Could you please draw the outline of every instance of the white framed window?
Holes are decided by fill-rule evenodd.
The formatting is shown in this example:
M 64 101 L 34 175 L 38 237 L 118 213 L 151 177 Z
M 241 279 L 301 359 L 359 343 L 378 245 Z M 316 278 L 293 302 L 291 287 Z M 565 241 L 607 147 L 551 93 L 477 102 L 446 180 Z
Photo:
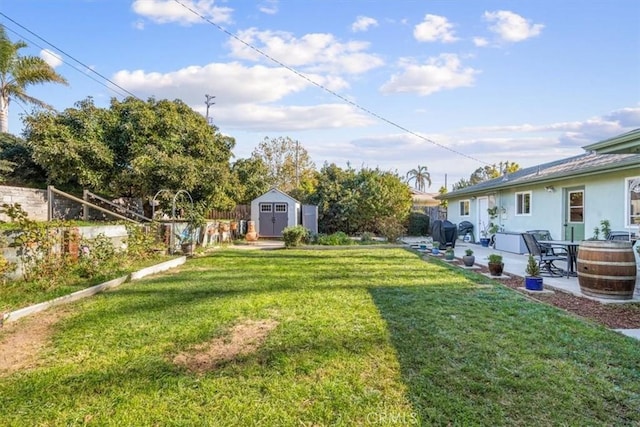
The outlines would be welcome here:
M 625 194 L 626 218 L 625 222 L 627 227 L 634 227 L 632 226 L 640 227 L 640 176 L 625 178 Z
M 532 195 L 531 190 L 527 192 L 519 192 L 515 193 L 515 206 L 516 210 L 515 215 L 520 216 L 531 215 L 531 209 Z
M 275 212 L 282 213 L 286 213 L 288 209 L 287 210 L 288 206 L 286 203 L 276 203 L 275 206 Z
M 260 212 L 267 213 L 271 213 L 272 211 L 272 204 L 261 204 L 260 207 Z
M 466 199 L 468 200 L 463 200 L 459 201 L 459 216 L 462 217 L 466 217 L 470 216 L 470 200 Z

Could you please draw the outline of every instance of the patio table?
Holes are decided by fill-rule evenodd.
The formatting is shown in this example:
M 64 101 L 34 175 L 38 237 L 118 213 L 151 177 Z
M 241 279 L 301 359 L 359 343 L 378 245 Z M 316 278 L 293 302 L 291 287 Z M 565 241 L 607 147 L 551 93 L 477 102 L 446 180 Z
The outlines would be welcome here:
M 545 240 L 538 243 L 542 244 L 540 245 L 554 247 L 552 246 L 560 247 L 564 248 L 567 253 L 567 262 L 566 277 L 576 277 L 577 275 L 576 267 L 577 261 L 577 255 L 578 249 L 580 242 L 576 241 L 566 240 Z

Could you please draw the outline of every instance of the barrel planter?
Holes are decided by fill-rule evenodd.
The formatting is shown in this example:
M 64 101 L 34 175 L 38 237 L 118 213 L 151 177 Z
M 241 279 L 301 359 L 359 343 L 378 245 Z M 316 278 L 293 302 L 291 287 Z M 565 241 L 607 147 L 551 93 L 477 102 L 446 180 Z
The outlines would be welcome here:
M 636 262 L 631 243 L 622 241 L 582 241 L 579 247 L 577 257 L 577 269 L 578 279 L 581 291 L 586 295 L 606 299 L 624 300 L 632 299 L 635 287 L 636 277 Z

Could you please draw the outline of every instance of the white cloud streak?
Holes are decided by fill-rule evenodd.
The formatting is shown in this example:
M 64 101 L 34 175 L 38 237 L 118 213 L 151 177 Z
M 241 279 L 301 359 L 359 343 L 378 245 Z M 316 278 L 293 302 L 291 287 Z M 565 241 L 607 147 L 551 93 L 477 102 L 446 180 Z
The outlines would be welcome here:
M 424 64 L 418 64 L 411 60 L 402 60 L 399 65 L 402 70 L 401 72 L 393 75 L 380 89 L 382 93 L 414 93 L 422 96 L 426 96 L 439 91 L 472 86 L 475 80 L 475 75 L 480 72 L 469 67 L 464 68 L 458 56 L 454 54 L 441 54 L 440 56 L 431 58 Z
M 517 14 L 510 11 L 501 10 L 493 12 L 485 12 L 483 16 L 486 21 L 493 24 L 489 26 L 490 31 L 498 35 L 501 41 L 514 43 L 523 41 L 530 38 L 540 35 L 544 26 L 543 24 L 533 24 L 528 20 Z
M 54 52 L 47 49 L 43 49 L 39 54 L 40 58 L 44 60 L 47 64 L 54 68 L 56 68 L 62 64 L 63 60 L 61 56 Z
M 377 20 L 373 18 L 364 16 L 358 16 L 356 20 L 351 27 L 352 32 L 363 32 L 368 31 L 372 27 L 378 26 Z
M 186 7 L 171 0 L 135 0 L 132 4 L 132 10 L 137 14 L 145 17 L 158 24 L 177 23 L 184 25 L 200 24 L 207 23 L 198 15 L 201 15 L 215 23 L 230 23 L 233 9 L 226 7 L 216 6 L 214 0 L 180 0 Z M 197 14 L 192 12 L 191 10 L 197 12 Z
M 423 22 L 415 26 L 413 34 L 416 40 L 423 42 L 434 42 L 439 41 L 445 43 L 450 43 L 459 40 L 454 36 L 453 26 L 446 17 L 435 15 L 427 14 L 424 18 Z

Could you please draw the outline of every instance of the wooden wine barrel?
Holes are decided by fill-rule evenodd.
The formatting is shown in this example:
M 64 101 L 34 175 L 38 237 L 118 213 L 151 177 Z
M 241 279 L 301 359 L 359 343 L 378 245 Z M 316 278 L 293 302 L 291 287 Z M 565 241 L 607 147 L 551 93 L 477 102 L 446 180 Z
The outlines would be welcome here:
M 587 295 L 600 298 L 625 300 L 633 297 L 636 279 L 636 262 L 631 243 L 622 241 L 582 241 L 579 247 L 577 257 L 577 271 L 579 284 L 582 292 Z

